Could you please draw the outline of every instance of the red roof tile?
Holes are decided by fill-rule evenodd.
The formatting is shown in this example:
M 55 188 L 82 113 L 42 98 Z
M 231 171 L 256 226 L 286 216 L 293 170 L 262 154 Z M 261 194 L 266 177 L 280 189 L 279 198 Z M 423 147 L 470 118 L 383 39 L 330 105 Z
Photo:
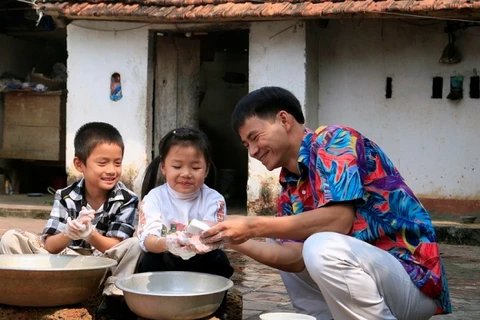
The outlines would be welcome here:
M 288 0 L 284 1 L 270 0 L 254 0 L 249 2 L 240 0 L 125 0 L 121 1 L 109 0 L 86 0 L 82 2 L 75 0 L 66 1 L 52 0 L 44 0 L 44 2 L 37 4 L 38 8 L 47 14 L 54 16 L 63 16 L 69 19 L 98 19 L 159 22 L 203 22 L 236 21 L 275 20 L 298 18 L 338 18 L 342 17 L 375 18 L 406 15 L 431 17 L 432 16 L 445 18 L 452 17 L 462 17 L 471 19 L 475 17 L 480 17 L 480 0 L 387 0 L 383 1 L 367 0 L 335 0 L 331 1 L 321 0 L 304 1 L 300 0 Z

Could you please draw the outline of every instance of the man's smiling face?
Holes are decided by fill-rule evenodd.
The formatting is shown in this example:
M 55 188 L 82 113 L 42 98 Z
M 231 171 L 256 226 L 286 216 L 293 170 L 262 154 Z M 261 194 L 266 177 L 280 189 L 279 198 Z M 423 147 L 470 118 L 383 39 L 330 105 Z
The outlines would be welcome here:
M 264 119 L 254 116 L 247 118 L 242 126 L 240 127 L 238 132 L 243 144 L 248 150 L 250 156 L 262 162 L 262 163 L 269 171 L 286 165 L 288 162 L 287 152 L 289 147 L 289 141 L 287 132 L 278 114 L 275 120 L 270 120 Z

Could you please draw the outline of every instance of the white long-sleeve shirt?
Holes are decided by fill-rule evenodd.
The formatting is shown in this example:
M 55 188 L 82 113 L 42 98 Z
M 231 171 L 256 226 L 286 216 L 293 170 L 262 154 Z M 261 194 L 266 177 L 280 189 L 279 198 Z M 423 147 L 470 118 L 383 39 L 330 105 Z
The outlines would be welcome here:
M 184 230 L 192 219 L 220 222 L 224 220 L 226 216 L 226 210 L 225 199 L 219 192 L 204 185 L 198 190 L 191 194 L 182 194 L 175 191 L 166 183 L 151 190 L 144 198 L 140 205 L 138 235 L 141 248 L 146 252 L 145 241 L 148 235 L 154 235 L 158 237 L 164 237 L 171 231 L 174 224 L 176 230 Z

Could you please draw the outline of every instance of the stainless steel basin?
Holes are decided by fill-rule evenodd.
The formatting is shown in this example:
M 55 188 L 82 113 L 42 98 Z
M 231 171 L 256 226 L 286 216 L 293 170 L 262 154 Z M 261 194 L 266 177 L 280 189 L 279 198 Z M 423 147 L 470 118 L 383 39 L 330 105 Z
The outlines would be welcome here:
M 74 304 L 84 301 L 96 292 L 109 268 L 117 264 L 116 260 L 100 257 L 67 255 L 19 254 L 17 255 L 0 255 L 0 304 L 30 307 L 48 307 Z
M 233 286 L 233 281 L 220 276 L 194 272 L 172 271 L 166 272 L 154 272 L 134 274 L 118 280 L 115 285 L 123 291 L 125 299 L 130 309 L 138 315 L 150 319 L 160 320 L 169 319 L 197 319 L 205 317 L 212 314 L 217 310 L 221 303 L 226 291 Z

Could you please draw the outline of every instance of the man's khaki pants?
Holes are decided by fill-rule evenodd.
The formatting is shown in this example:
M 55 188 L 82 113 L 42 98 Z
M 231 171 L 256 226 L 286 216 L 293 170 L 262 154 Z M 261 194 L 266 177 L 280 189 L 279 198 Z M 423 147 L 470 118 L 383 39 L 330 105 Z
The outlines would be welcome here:
M 85 254 L 85 251 L 71 249 L 67 247 L 59 254 L 80 255 L 91 255 L 109 258 L 113 259 L 117 261 L 117 265 L 111 268 L 111 275 L 106 279 L 103 292 L 103 295 L 123 295 L 123 292 L 115 286 L 115 281 L 120 278 L 135 273 L 138 262 L 143 252 L 139 246 L 137 237 L 133 237 L 124 240 L 103 253 L 97 250 Z M 44 247 L 42 236 L 18 229 L 13 229 L 7 231 L 2 237 L 0 243 L 0 254 L 50 254 Z

